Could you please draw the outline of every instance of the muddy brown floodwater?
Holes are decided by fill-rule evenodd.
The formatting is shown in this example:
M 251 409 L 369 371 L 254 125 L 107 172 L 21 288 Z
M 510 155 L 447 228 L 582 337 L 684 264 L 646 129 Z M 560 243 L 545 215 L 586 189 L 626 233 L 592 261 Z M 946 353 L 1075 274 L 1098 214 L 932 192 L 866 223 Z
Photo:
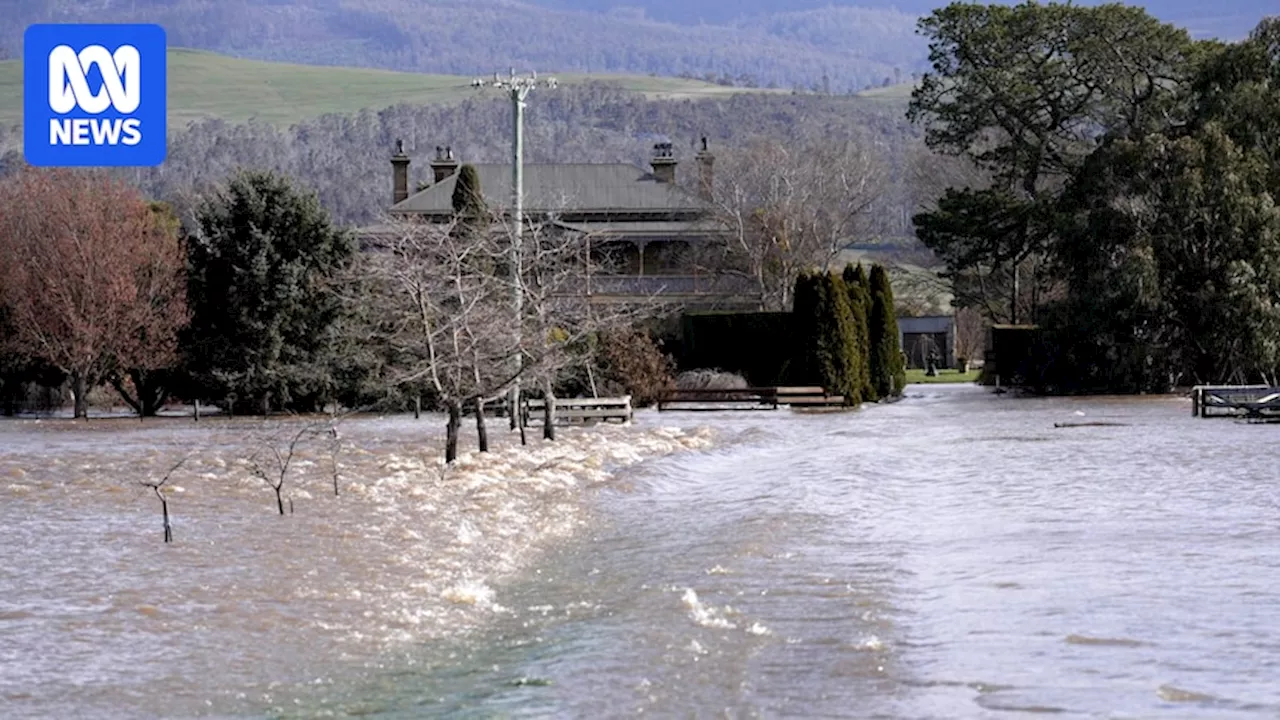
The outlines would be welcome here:
M 590 432 L 567 431 L 562 442 L 521 449 L 503 437 L 495 453 L 466 455 L 446 473 L 439 466 L 439 419 L 351 419 L 342 425 L 338 458 L 340 496 L 333 497 L 333 449 L 326 435 L 301 443 L 283 492 L 294 513 L 280 518 L 273 491 L 251 472 L 250 456 L 273 445 L 283 452 L 301 423 L 240 420 L 184 421 L 0 421 L 0 596 L 0 716 L 117 718 L 258 715 L 361 672 L 390 666 L 424 642 L 437 644 L 463 638 L 503 610 L 491 584 L 533 563 L 550 542 L 571 537 L 583 526 L 586 490 L 611 478 L 608 471 L 653 455 L 705 446 L 709 436 L 672 430 L 605 428 Z M 158 480 L 182 457 L 188 458 L 167 486 L 176 542 L 164 546 L 160 500 L 138 483 Z
M 676 717 L 1083 718 L 1272 718 L 1280 716 L 1280 496 L 1276 476 L 1279 427 L 1192 418 L 1185 398 L 1016 399 L 973 387 L 913 386 L 904 402 L 835 416 L 778 413 L 638 414 L 635 427 L 582 435 L 537 458 L 500 453 L 440 479 L 420 423 L 404 419 L 360 420 L 345 433 L 355 447 L 343 498 L 325 495 L 326 454 L 314 451 L 291 518 L 275 517 L 271 492 L 236 464 L 245 447 L 240 427 L 169 424 L 124 432 L 0 422 L 0 544 L 0 717 Z M 199 458 L 173 495 L 176 544 L 162 546 L 158 502 L 128 483 L 195 447 Z

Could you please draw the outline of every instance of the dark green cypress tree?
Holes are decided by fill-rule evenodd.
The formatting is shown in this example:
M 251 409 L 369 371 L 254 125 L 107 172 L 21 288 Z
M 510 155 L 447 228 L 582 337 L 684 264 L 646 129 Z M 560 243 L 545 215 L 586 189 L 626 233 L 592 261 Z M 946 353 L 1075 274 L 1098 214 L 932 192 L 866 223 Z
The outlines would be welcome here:
M 477 170 L 472 164 L 464 164 L 459 168 L 451 200 L 455 218 L 463 232 L 472 232 L 487 224 L 487 211 Z
M 797 348 L 791 376 L 793 383 L 803 385 L 819 385 L 830 392 L 844 396 L 851 405 L 861 401 L 861 389 L 855 378 L 857 343 L 852 312 L 849 305 L 848 294 L 841 277 L 831 274 L 806 274 L 799 275 L 795 286 L 793 316 L 796 326 Z
M 823 277 L 827 295 L 826 304 L 827 311 L 824 315 L 833 354 L 831 371 L 832 387 L 845 398 L 849 405 L 859 405 L 863 400 L 863 382 L 860 372 L 860 351 L 855 317 L 850 300 L 850 293 L 841 275 L 829 272 Z
M 857 354 L 855 368 L 856 380 L 861 386 L 861 400 L 866 401 L 875 401 L 877 397 L 870 370 L 870 362 L 871 344 L 869 327 L 870 299 L 868 288 L 869 281 L 861 265 L 847 264 L 842 275 L 849 298 L 850 309 L 852 313 L 857 347 Z
M 892 291 L 887 272 L 882 265 L 873 265 L 869 279 L 871 288 L 870 334 L 872 346 L 870 361 L 872 378 L 878 397 L 885 398 L 899 395 L 905 385 L 905 368 L 902 358 Z

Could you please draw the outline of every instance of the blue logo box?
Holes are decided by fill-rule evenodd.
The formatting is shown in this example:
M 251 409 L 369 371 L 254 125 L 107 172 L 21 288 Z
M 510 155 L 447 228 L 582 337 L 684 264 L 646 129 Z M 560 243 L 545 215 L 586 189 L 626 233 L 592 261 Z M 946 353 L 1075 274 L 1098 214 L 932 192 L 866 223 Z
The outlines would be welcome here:
M 162 163 L 166 155 L 167 43 L 164 28 L 153 24 L 39 24 L 28 27 L 24 36 L 24 152 L 27 162 L 35 166 L 154 166 Z

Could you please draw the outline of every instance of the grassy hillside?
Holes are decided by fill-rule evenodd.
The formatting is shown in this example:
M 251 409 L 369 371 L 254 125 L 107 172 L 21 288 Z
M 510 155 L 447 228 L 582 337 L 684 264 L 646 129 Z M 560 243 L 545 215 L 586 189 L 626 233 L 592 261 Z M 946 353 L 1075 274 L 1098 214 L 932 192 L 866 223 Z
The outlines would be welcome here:
M 239 59 L 202 51 L 171 48 L 168 58 L 169 78 L 169 114 L 171 126 L 179 127 L 196 118 L 219 118 L 238 123 L 253 118 L 269 123 L 283 125 L 328 113 L 350 113 L 366 108 L 378 109 L 401 103 L 424 104 L 448 104 L 479 96 L 495 97 L 498 90 L 479 91 L 469 86 L 470 77 L 410 73 L 368 69 L 300 65 Z M 726 87 L 698 80 L 647 76 L 570 73 L 556 76 L 561 83 L 571 84 L 602 80 L 653 98 L 707 97 L 749 91 L 741 88 Z M 20 124 L 22 111 L 22 62 L 13 60 L 0 62 L 0 124 Z
M 908 82 L 889 85 L 884 87 L 868 89 L 857 93 L 857 97 L 881 101 L 887 104 L 905 106 L 911 98 L 912 93 L 916 86 L 915 82 Z

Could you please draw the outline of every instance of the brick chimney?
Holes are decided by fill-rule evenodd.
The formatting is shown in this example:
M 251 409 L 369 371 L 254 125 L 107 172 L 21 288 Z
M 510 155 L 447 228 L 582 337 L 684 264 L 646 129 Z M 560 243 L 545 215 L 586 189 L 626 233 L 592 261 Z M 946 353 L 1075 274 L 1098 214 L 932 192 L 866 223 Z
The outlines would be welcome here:
M 704 135 L 701 139 L 701 148 L 695 157 L 698 165 L 698 194 L 701 199 L 708 201 L 712 200 L 713 182 L 714 176 L 713 172 L 714 156 L 709 150 L 707 139 Z
M 672 143 L 666 142 L 653 145 L 654 156 L 651 160 L 652 173 L 657 181 L 670 184 L 675 184 L 675 173 L 677 162 L 674 156 Z
M 393 167 L 393 205 L 401 202 L 409 197 L 409 172 L 410 158 L 405 154 L 402 140 L 397 139 L 395 152 L 390 159 Z
M 449 146 L 442 147 L 436 145 L 436 158 L 430 163 L 433 173 L 433 183 L 439 183 L 456 172 L 459 164 Z

